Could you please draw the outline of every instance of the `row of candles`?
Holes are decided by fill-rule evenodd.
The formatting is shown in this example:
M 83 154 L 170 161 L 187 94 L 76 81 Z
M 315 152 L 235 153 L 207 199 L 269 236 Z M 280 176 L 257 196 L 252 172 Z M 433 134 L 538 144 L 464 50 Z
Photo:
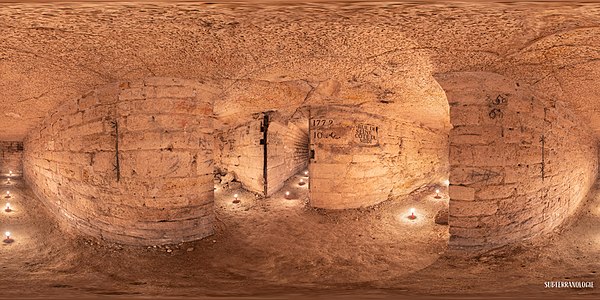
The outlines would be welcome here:
M 237 193 L 233 195 L 234 199 L 231 203 L 238 204 L 241 202 L 239 198 L 239 193 L 238 195 Z M 289 191 L 284 192 L 286 200 L 287 199 L 291 199 L 293 198 L 291 192 Z M 299 186 L 303 186 L 306 185 L 306 181 L 302 178 L 301 178 L 298 184 Z M 303 171 L 304 177 L 308 177 L 308 171 Z
M 10 243 L 14 240 L 11 237 L 11 232 L 7 231 L 5 233 L 5 237 L 4 242 L 6 243 Z M 9 202 L 7 202 L 5 207 L 4 211 L 8 213 L 12 212 L 12 210 L 11 206 Z M 10 184 L 11 183 L 10 178 L 13 174 L 12 171 L 9 171 L 9 177 L 7 180 L 7 184 Z M 6 195 L 5 197 L 6 199 L 10 199 L 12 197 L 10 193 L 10 191 L 6 191 Z
M 408 219 L 412 220 L 416 220 L 417 216 L 415 215 L 416 211 L 416 209 L 414 208 L 410 208 L 409 211 Z M 442 198 L 440 189 L 436 187 L 434 198 L 436 199 L 440 199 Z M 239 194 L 238 195 L 237 193 L 233 195 L 234 197 L 233 203 L 236 204 L 240 203 Z M 290 191 L 286 191 L 285 194 L 285 198 L 288 199 L 292 199 L 292 195 L 291 195 Z M 304 179 L 300 179 L 299 185 L 301 186 L 305 185 Z M 449 180 L 444 180 L 443 184 L 447 187 L 449 186 Z M 304 175 L 308 178 L 308 171 L 304 171 Z
M 415 208 L 411 208 L 410 207 L 409 212 L 410 213 L 407 218 L 411 220 L 416 220 L 417 218 L 416 214 L 415 216 L 416 210 Z M 442 199 L 441 192 L 439 188 L 436 188 L 435 191 L 434 199 Z M 443 183 L 444 186 L 448 187 L 449 185 L 449 180 L 445 180 Z

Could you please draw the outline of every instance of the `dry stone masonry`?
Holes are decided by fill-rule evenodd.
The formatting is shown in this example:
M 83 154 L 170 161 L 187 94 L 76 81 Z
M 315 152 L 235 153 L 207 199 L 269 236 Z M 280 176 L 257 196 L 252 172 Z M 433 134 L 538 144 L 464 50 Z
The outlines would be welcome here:
M 308 117 L 290 120 L 275 112 L 267 112 L 260 114 L 254 114 L 251 120 L 233 128 L 228 128 L 218 131 L 215 148 L 215 166 L 224 173 L 234 174 L 236 180 L 240 181 L 244 188 L 260 195 L 271 196 L 282 188 L 286 180 L 307 167 L 308 161 Z
M 260 194 L 264 194 L 264 150 L 260 142 L 263 136 L 261 130 L 263 117 L 262 114 L 255 114 L 251 120 L 236 126 L 232 128 L 228 127 L 217 132 L 215 142 L 215 164 L 220 170 L 234 174 L 234 178 L 242 183 L 247 190 Z
M 93 90 L 80 98 L 67 101 L 47 116 L 38 130 L 32 131 L 25 141 L 24 168 L 26 178 L 34 191 L 60 219 L 89 235 L 123 243 L 149 245 L 194 240 L 213 234 L 213 161 L 212 110 L 215 92 L 213 88 L 195 81 L 166 78 L 149 78 L 141 81 L 126 81 L 107 85 Z
M 34 191 L 60 219 L 89 235 L 129 244 L 157 244 L 200 239 L 213 233 L 214 172 L 222 173 L 221 181 L 236 182 L 235 186 L 268 197 L 280 191 L 286 181 L 308 167 L 310 173 L 309 186 L 310 206 L 328 209 L 348 209 L 372 206 L 386 200 L 404 201 L 406 195 L 422 187 L 438 186 L 450 178 L 448 219 L 452 249 L 473 250 L 496 247 L 552 231 L 574 214 L 596 178 L 598 147 L 590 129 L 563 103 L 497 73 L 441 73 L 429 92 L 422 93 L 435 108 L 412 116 L 405 111 L 411 107 L 387 101 L 371 101 L 363 105 L 343 105 L 343 99 L 322 97 L 297 108 L 238 114 L 236 122 L 225 122 L 214 114 L 214 100 L 225 95 L 215 85 L 196 81 L 154 77 L 136 81 L 123 81 L 99 87 L 73 101 L 66 101 L 44 119 L 39 129 L 31 132 L 22 147 L 19 143 L 2 143 L 2 171 L 9 167 L 18 173 L 20 150 L 24 148 L 24 174 Z M 444 101 L 450 105 L 445 118 L 439 104 Z
M 311 159 L 310 166 L 310 201 L 313 206 L 322 208 L 337 209 L 365 207 L 405 195 L 424 185 L 437 184 L 443 181 L 447 172 L 447 132 L 432 129 L 389 116 L 364 112 L 356 108 L 336 106 L 311 109 L 310 130 Z
M 286 180 L 307 168 L 309 155 L 308 118 L 306 117 L 293 120 L 285 120 L 276 114 L 271 114 L 269 123 L 267 141 L 267 195 L 271 195 L 278 191 L 283 187 Z
M 452 73 L 438 76 L 441 85 L 446 91 L 450 107 L 450 117 L 453 127 L 450 133 L 450 190 L 449 221 L 452 247 L 463 249 L 495 247 L 550 232 L 574 214 L 597 177 L 598 147 L 589 127 L 561 102 L 497 74 L 476 72 L 472 73 Z

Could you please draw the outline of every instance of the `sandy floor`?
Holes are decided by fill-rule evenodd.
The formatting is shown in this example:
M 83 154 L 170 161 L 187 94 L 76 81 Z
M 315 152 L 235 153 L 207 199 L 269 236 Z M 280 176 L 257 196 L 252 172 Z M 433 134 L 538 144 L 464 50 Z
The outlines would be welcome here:
M 298 176 L 288 182 L 280 194 L 265 200 L 246 192 L 216 189 L 217 234 L 201 241 L 176 245 L 149 247 L 120 246 L 66 233 L 46 212 L 44 208 L 22 181 L 14 180 L 8 186 L 5 179 L 0 179 L 1 194 L 11 190 L 13 211 L 0 213 L 0 231 L 11 230 L 14 242 L 0 244 L 0 298 L 56 296 L 67 297 L 95 297 L 101 295 L 120 296 L 126 298 L 147 296 L 261 298 L 367 298 L 371 299 L 434 296 L 441 299 L 468 297 L 473 298 L 547 296 L 599 298 L 600 289 L 544 289 L 544 282 L 560 280 L 593 281 L 599 286 L 598 273 L 600 269 L 600 194 L 595 190 L 574 225 L 560 233 L 472 258 L 455 257 L 446 253 L 448 226 L 434 224 L 433 217 L 437 211 L 447 205 L 447 198 L 434 199 L 432 190 L 421 190 L 401 201 L 391 201 L 369 209 L 332 212 L 307 207 L 307 187 L 298 185 Z M 417 209 L 417 220 L 411 221 L 407 217 L 410 206 Z M 290 191 L 296 197 L 292 200 L 284 199 L 283 191 Z M 232 203 L 234 193 L 240 193 L 241 204 Z

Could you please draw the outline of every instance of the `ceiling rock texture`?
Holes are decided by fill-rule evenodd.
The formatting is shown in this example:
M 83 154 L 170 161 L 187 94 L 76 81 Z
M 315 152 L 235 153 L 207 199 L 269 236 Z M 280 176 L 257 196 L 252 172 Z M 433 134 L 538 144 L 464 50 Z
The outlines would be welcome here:
M 112 3 L 2 4 L 0 15 L 0 141 L 25 142 L 24 173 L 32 188 L 51 208 L 85 232 L 122 242 L 144 244 L 190 240 L 212 234 L 213 167 L 233 170 L 246 190 L 275 194 L 285 180 L 306 166 L 307 145 L 317 152 L 310 162 L 312 206 L 335 209 L 364 207 L 404 196 L 423 186 L 440 183 L 450 175 L 450 243 L 461 247 L 499 245 L 553 229 L 573 214 L 596 176 L 600 102 L 600 61 L 600 4 L 534 3 L 347 3 L 266 4 Z M 122 174 L 112 170 L 113 144 L 111 119 L 122 124 Z M 258 142 L 266 114 L 271 114 L 275 124 L 268 138 L 284 157 L 268 156 Z M 474 168 L 488 171 L 485 184 L 473 181 Z M 332 126 L 322 131 L 313 125 L 314 116 Z M 159 197 L 169 198 L 168 205 L 155 203 Z M 257 162 L 264 155 L 271 168 Z M 278 174 L 266 180 L 263 171 Z M 361 134 L 343 130 L 358 127 Z M 326 143 L 314 138 L 331 137 Z M 174 195 L 157 194 L 162 189 Z M 285 149 L 288 142 L 298 146 Z M 586 142 L 572 147 L 581 138 Z
M 116 81 L 158 76 L 214 81 L 222 85 L 223 93 L 215 108 L 217 115 L 233 118 L 250 110 L 259 110 L 299 106 L 311 90 L 309 98 L 337 91 L 348 102 L 366 105 L 370 101 L 385 99 L 403 107 L 403 113 L 429 115 L 422 123 L 438 123 L 445 111 L 434 101 L 424 101 L 432 91 L 431 74 L 453 71 L 485 71 L 496 72 L 545 91 L 548 95 L 568 102 L 599 131 L 600 123 L 592 114 L 600 108 L 595 100 L 599 87 L 595 80 L 598 71 L 598 6 L 591 4 L 447 4 L 347 4 L 264 5 L 242 4 L 106 4 L 3 4 L 0 9 L 0 97 L 1 101 L 0 140 L 21 140 L 49 111 L 68 99 L 73 99 L 100 85 Z M 276 94 L 284 92 L 289 96 L 284 100 Z M 275 82 L 278 90 L 271 89 Z

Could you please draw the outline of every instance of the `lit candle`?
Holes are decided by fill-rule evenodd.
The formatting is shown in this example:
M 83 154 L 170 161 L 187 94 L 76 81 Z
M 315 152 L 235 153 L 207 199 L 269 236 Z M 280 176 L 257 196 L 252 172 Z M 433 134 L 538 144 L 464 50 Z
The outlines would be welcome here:
M 304 179 L 300 179 L 299 185 L 302 186 L 306 184 L 304 181 Z
M 309 172 L 308 171 L 304 171 L 304 175 L 307 176 L 308 176 Z
M 11 210 L 10 203 L 6 203 L 6 206 L 5 211 L 7 212 L 11 212 Z
M 12 176 L 12 171 L 9 171 L 9 176 Z
M 408 218 L 412 220 L 416 219 L 415 210 L 416 212 L 415 208 L 410 208 L 410 214 Z
M 234 198 L 233 203 L 237 203 L 236 204 L 240 202 L 239 198 L 238 200 L 239 195 L 238 194 L 234 194 Z
M 435 190 L 436 194 L 434 198 L 437 199 L 441 199 L 442 197 L 440 195 L 440 191 L 441 190 L 437 189 Z
M 11 233 L 7 231 L 8 232 L 5 232 L 6 239 L 4 240 L 8 240 L 7 241 L 11 239 Z
M 6 198 L 10 198 L 11 196 L 10 195 L 10 191 L 7 191 L 6 194 Z
M 285 194 L 285 198 L 287 199 L 291 199 L 291 195 L 289 191 L 286 191 Z

